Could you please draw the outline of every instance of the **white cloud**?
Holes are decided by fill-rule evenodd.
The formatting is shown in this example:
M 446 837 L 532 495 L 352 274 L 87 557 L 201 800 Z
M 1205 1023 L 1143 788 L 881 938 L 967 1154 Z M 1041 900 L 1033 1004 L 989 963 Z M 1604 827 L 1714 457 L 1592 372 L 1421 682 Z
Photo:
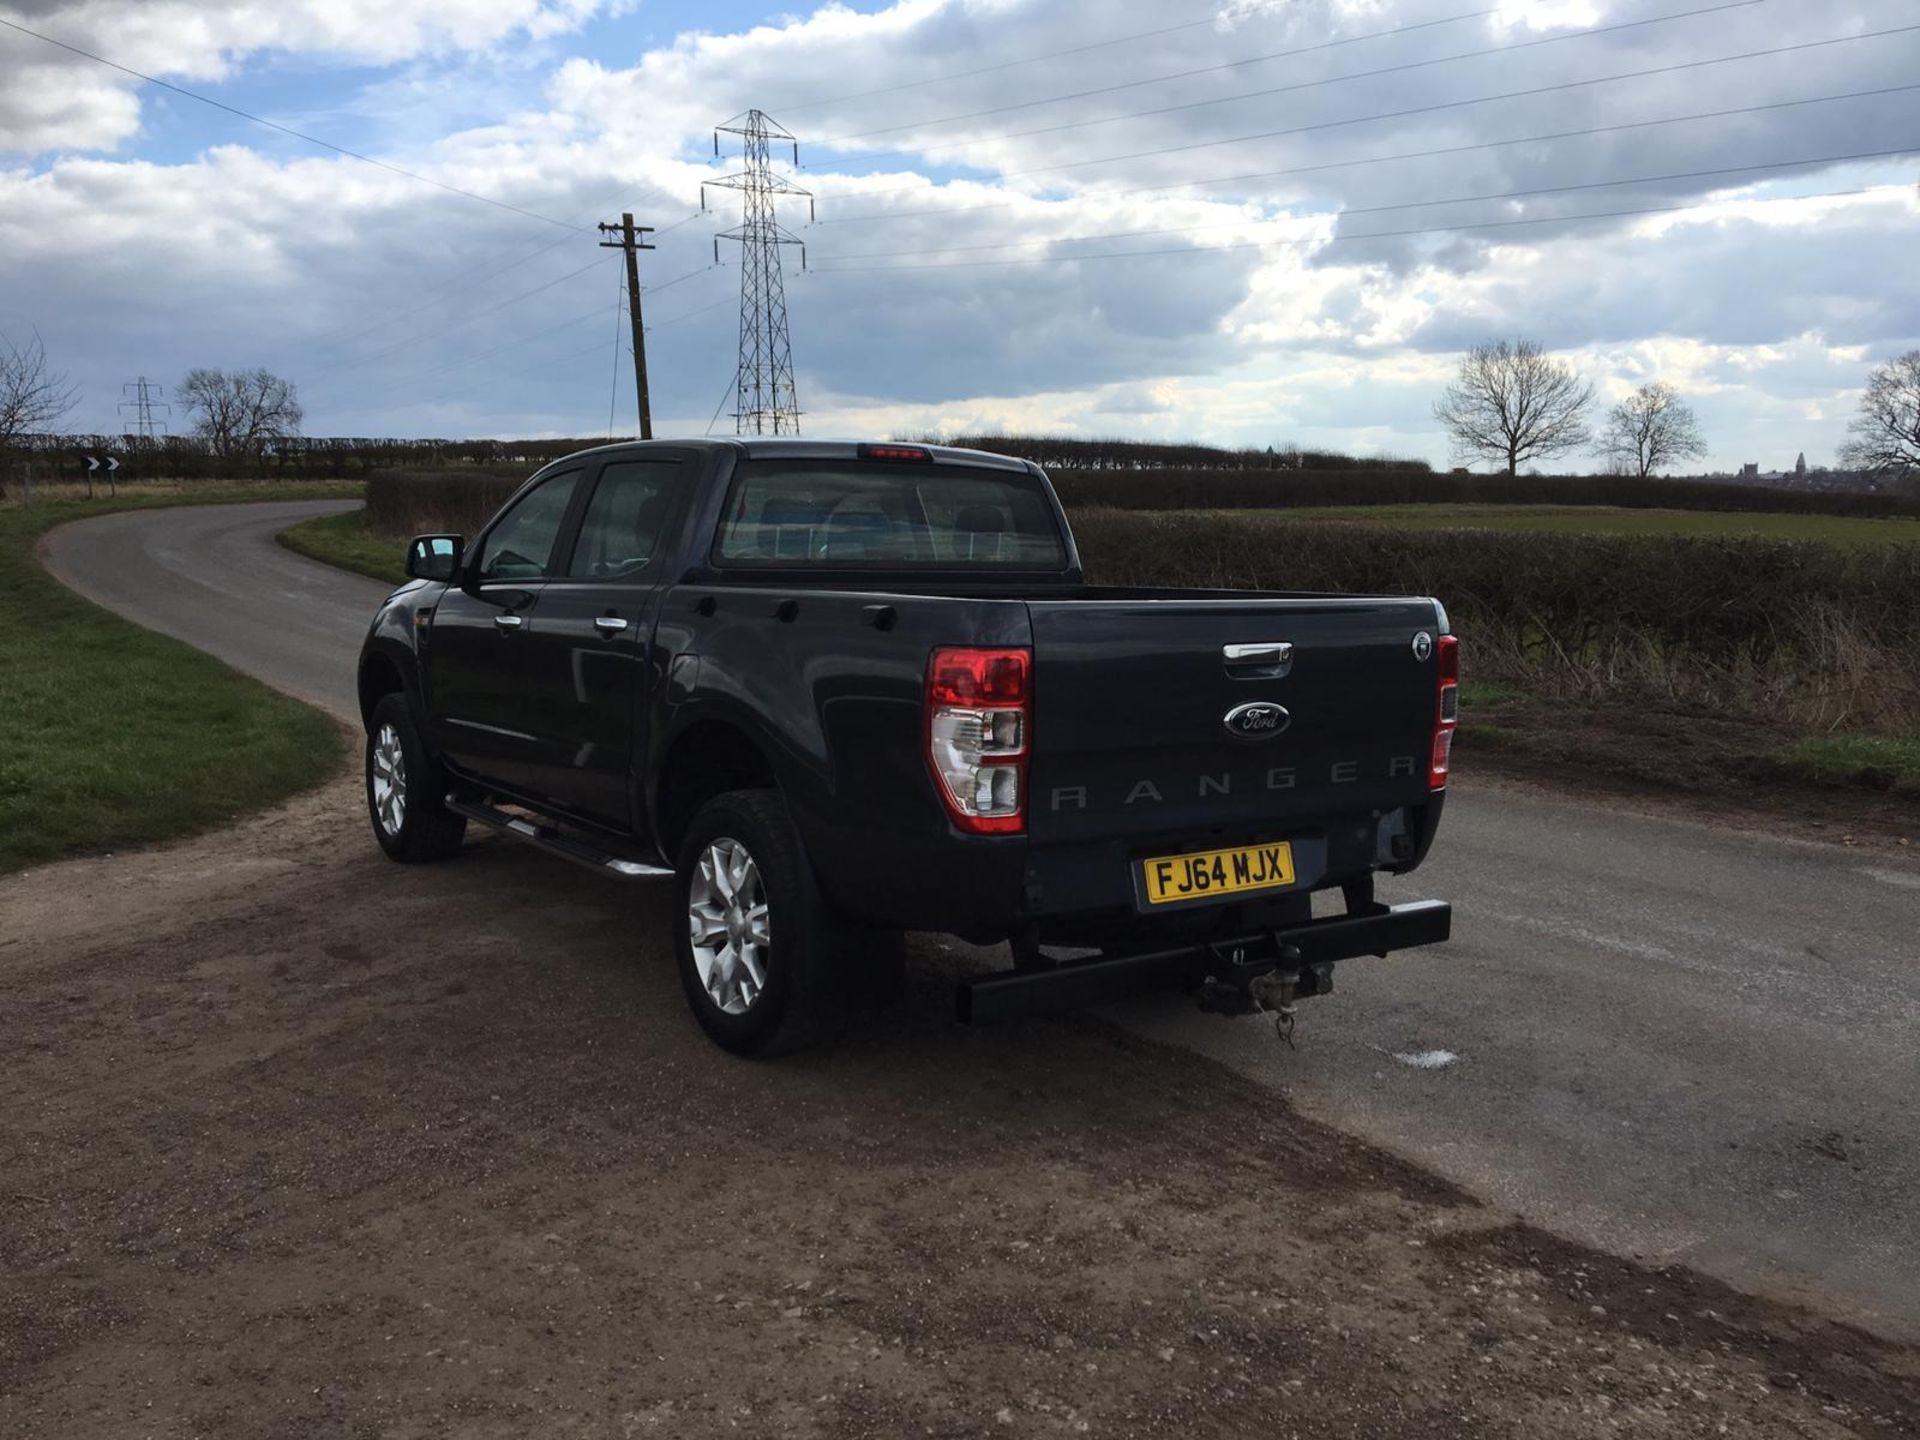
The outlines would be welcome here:
M 1894 166 L 1814 164 L 1818 157 L 1913 142 L 1912 92 L 1519 144 L 1495 142 L 1910 83 L 1916 46 L 1880 42 L 1485 104 L 1455 102 L 1810 40 L 1909 19 L 1901 0 L 1744 10 L 1531 49 L 1523 63 L 1487 56 L 1242 102 L 1014 139 L 998 134 L 1366 71 L 1641 15 L 1621 4 L 1507 6 L 1498 16 L 1381 37 L 1379 32 L 1456 15 L 1442 0 L 1293 0 L 1123 45 L 1084 49 L 1098 39 L 1176 23 L 1151 0 L 1115 0 L 1094 19 L 1067 0 L 913 0 L 867 15 L 839 6 L 729 34 L 681 36 L 620 69 L 605 55 L 555 53 L 541 89 L 509 112 L 425 131 L 437 91 L 484 70 L 507 41 L 565 33 L 605 7 L 592 0 L 430 0 L 31 5 L 0 10 L 85 39 L 135 10 L 146 19 L 102 46 L 142 67 L 205 80 L 251 65 L 451 59 L 407 100 L 408 142 L 393 158 L 440 181 L 583 225 L 628 205 L 663 231 L 647 282 L 681 281 L 648 300 L 656 411 L 664 427 L 704 429 L 733 364 L 732 270 L 710 272 L 712 221 L 665 229 L 693 212 L 713 123 L 758 104 L 801 134 L 822 224 L 801 231 L 816 272 L 788 277 L 802 402 L 815 433 L 1054 428 L 1445 455 L 1428 410 L 1460 347 L 1491 335 L 1525 333 L 1569 354 L 1611 394 L 1663 377 L 1694 397 L 1722 464 L 1790 435 L 1811 456 L 1832 451 L 1866 363 L 1920 341 L 1920 281 L 1906 256 L 1918 217 L 1910 187 L 1831 199 L 1807 194 L 1908 179 Z M 88 388 L 89 424 L 111 425 L 121 380 L 203 364 L 270 364 L 301 380 L 314 428 L 359 433 L 590 432 L 626 414 L 625 383 L 610 385 L 616 271 L 596 244 L 340 158 L 272 159 L 222 121 L 219 145 L 189 160 L 86 154 L 134 133 L 136 96 L 56 64 L 32 103 L 0 98 L 0 137 L 29 123 L 56 157 L 0 170 L 0 323 L 34 322 Z M 1083 167 L 1079 161 L 1409 110 L 1420 114 Z M 911 124 L 869 145 L 968 144 L 880 160 L 806 139 Z M 1067 103 L 1028 101 L 1236 60 L 1244 67 Z M 1777 175 L 1651 179 L 1778 158 L 1797 161 Z M 1461 199 L 1626 178 L 1635 183 L 1470 202 Z M 950 84 L 863 94 L 955 70 L 980 72 Z M 1365 35 L 1379 37 L 1256 64 L 1253 57 Z M 1676 213 L 1592 220 L 1598 212 L 1671 207 Z M 1022 106 L 952 125 L 939 116 Z
M 478 50 L 518 36 L 537 41 L 570 31 L 607 7 L 607 0 L 3 0 L 0 17 L 133 69 L 185 84 L 224 79 L 253 54 L 274 51 L 368 64 L 392 64 L 424 54 Z M 140 115 L 132 78 L 31 37 L 0 28 L 0 71 L 17 78 L 0 91 L 0 153 L 109 149 L 135 135 Z

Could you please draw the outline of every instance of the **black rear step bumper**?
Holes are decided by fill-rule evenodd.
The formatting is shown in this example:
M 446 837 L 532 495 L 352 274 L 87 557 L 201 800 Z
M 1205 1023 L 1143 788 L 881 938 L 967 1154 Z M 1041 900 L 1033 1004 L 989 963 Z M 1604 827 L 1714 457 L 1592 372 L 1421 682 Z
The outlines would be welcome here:
M 961 982 L 956 993 L 957 1016 L 962 1023 L 984 1023 L 1021 1015 L 1085 1007 L 1125 997 L 1202 984 L 1210 974 L 1230 969 L 1243 973 L 1281 966 L 1308 967 L 1447 941 L 1451 927 L 1451 905 L 1444 901 L 1426 900 L 1324 919 L 1234 939 L 1144 954 L 1091 960 L 991 975 Z

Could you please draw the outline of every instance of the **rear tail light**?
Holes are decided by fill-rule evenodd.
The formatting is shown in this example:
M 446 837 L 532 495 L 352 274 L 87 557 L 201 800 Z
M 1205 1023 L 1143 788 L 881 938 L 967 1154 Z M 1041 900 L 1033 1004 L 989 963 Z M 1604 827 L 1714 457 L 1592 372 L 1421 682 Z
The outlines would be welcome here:
M 1031 740 L 1031 651 L 1024 649 L 941 648 L 930 657 L 927 686 L 927 751 L 936 786 L 956 828 L 972 833 L 1003 834 L 1024 832 L 1027 766 Z
M 898 444 L 862 444 L 857 447 L 857 458 L 876 461 L 931 463 L 933 457 L 931 451 L 921 446 Z
M 1449 778 L 1451 749 L 1458 718 L 1459 652 L 1457 636 L 1443 635 L 1436 640 L 1436 707 L 1430 766 L 1430 789 L 1445 788 Z

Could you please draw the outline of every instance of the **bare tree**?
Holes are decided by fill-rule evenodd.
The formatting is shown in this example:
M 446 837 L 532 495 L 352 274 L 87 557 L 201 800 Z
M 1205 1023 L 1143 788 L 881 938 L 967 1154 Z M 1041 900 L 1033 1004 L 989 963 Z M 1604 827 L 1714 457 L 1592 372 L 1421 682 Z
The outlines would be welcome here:
M 1601 453 L 1622 473 L 1647 477 L 1681 459 L 1701 458 L 1708 452 L 1693 411 L 1671 385 L 1656 381 L 1644 385 L 1609 411 L 1600 444 Z
M 36 331 L 25 345 L 18 345 L 0 332 L 0 498 L 5 498 L 5 456 L 28 436 L 53 430 L 77 403 L 78 391 L 65 374 L 49 369 L 43 341 Z
M 1876 368 L 1870 377 L 1857 414 L 1849 429 L 1850 438 L 1839 450 L 1840 462 L 1853 469 L 1898 476 L 1920 472 L 1920 350 L 1913 350 Z
M 190 371 L 175 393 L 194 418 L 194 433 L 205 439 L 214 453 L 221 456 L 259 456 L 271 442 L 298 435 L 303 413 L 294 384 L 262 368 L 232 373 L 198 367 Z
M 1584 419 L 1595 392 L 1569 365 L 1548 357 L 1534 341 L 1505 341 L 1474 347 L 1462 360 L 1458 378 L 1434 407 L 1434 416 L 1449 432 L 1455 459 L 1502 463 L 1510 476 L 1516 474 L 1521 464 L 1583 448 L 1591 436 Z

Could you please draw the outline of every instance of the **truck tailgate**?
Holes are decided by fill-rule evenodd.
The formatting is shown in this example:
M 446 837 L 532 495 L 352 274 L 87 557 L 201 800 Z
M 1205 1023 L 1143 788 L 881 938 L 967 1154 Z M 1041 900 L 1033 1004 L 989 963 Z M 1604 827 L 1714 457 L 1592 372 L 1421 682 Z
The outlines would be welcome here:
M 1029 601 L 1035 666 L 1030 835 L 1039 846 L 1101 838 L 1136 843 L 1163 837 L 1306 827 L 1320 818 L 1382 811 L 1427 800 L 1436 699 L 1436 660 L 1414 637 L 1437 634 L 1437 606 L 1426 598 L 1316 597 L 1244 599 L 1070 599 Z M 1286 711 L 1249 736 L 1229 728 L 1228 713 L 1255 702 L 1272 702 Z M 1290 646 L 1284 665 L 1243 664 L 1228 657 L 1227 646 Z

